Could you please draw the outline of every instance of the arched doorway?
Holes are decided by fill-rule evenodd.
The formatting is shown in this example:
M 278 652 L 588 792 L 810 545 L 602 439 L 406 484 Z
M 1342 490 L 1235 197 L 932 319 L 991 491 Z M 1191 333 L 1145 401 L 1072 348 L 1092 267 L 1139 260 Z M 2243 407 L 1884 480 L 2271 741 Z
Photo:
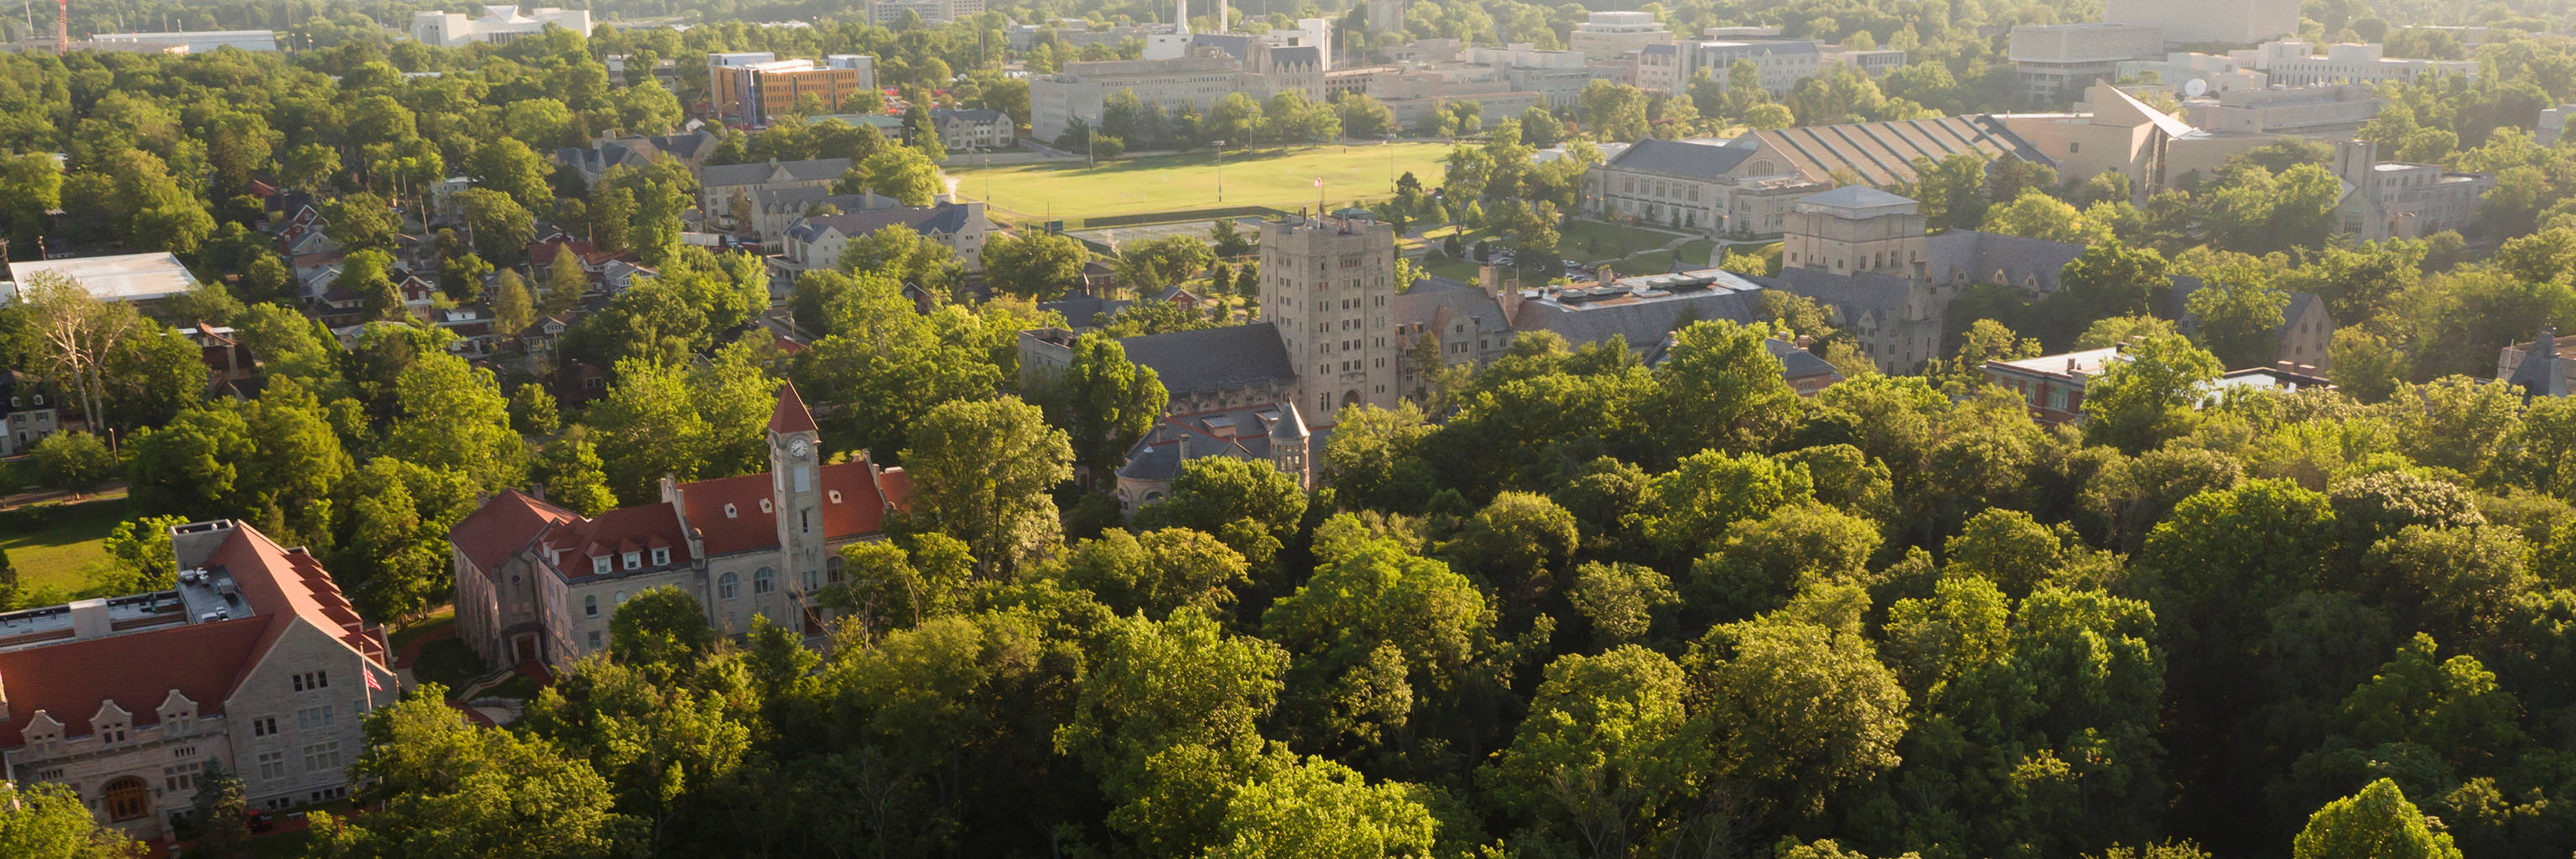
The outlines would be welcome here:
M 1342 405 L 1346 407 L 1362 403 L 1362 395 L 1355 389 L 1351 389 L 1346 392 L 1342 399 Z
M 104 793 L 108 815 L 111 822 L 120 822 L 144 818 L 150 814 L 150 789 L 140 778 L 129 776 L 109 782 L 106 786 Z

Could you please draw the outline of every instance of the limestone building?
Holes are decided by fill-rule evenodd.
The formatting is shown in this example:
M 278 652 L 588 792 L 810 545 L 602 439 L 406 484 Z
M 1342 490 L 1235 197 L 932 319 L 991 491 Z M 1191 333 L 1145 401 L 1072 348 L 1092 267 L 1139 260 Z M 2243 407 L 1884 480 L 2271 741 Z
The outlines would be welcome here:
M 461 13 L 417 12 L 413 14 L 409 34 L 414 41 L 444 47 L 459 47 L 480 42 L 498 44 L 526 35 L 543 32 L 548 25 L 557 26 L 586 37 L 591 34 L 591 14 L 589 10 L 546 7 L 528 9 L 525 14 L 515 5 L 482 5 L 480 16 Z
M 2166 43 L 2175 45 L 2215 43 L 2233 45 L 2251 45 L 2299 32 L 2301 6 L 2297 0 L 2106 0 L 2103 21 L 2159 28 Z
M 2347 189 L 2336 207 L 2339 232 L 2365 242 L 2396 238 L 2419 238 L 2447 230 L 2462 230 L 2473 224 L 2480 198 L 2495 186 L 2495 179 L 2485 174 L 2452 171 L 2436 164 L 2376 161 L 2374 143 L 2352 139 L 2338 144 L 2335 170 Z
M 1610 59 L 1654 45 L 1673 43 L 1673 34 L 1657 21 L 1653 13 L 1638 11 L 1597 11 L 1588 13 L 1586 20 L 1576 24 L 1568 36 L 1568 48 L 1595 59 Z
M 2158 26 L 2116 23 L 2075 23 L 2067 24 L 2013 26 L 2008 35 L 2007 55 L 2029 101 L 2042 104 L 2061 105 L 2095 81 L 2113 78 L 2122 63 L 2163 57 L 2164 33 Z
M 137 838 L 163 837 L 192 809 L 198 774 L 215 761 L 241 778 L 250 807 L 276 809 L 346 797 L 351 765 L 364 746 L 361 717 L 398 694 L 381 629 L 362 621 L 316 558 L 302 548 L 283 548 L 243 522 L 220 520 L 175 526 L 169 534 L 180 581 L 169 590 L 0 613 L 0 766 L 11 781 L 63 783 L 77 793 L 102 823 Z
M 607 647 L 609 625 L 619 605 L 646 588 L 674 586 L 696 598 L 711 625 L 727 635 L 747 632 L 756 616 L 800 633 L 816 633 L 830 612 L 814 603 L 813 593 L 840 580 L 839 546 L 881 538 L 882 517 L 903 505 L 911 480 L 900 468 L 880 469 L 862 452 L 844 462 L 827 462 L 816 423 L 792 386 L 782 386 L 766 434 L 772 467 L 765 473 L 683 483 L 664 480 L 660 500 L 585 517 L 516 490 L 504 491 L 450 530 L 459 637 L 490 665 L 538 662 L 558 667 Z
M 2267 63 L 2270 85 L 2296 87 L 2354 83 L 2367 84 L 2389 81 L 2410 81 L 2433 75 L 2455 75 L 2474 80 L 2481 66 L 2476 60 L 2442 60 L 2386 57 L 2381 44 L 2330 44 L 2322 56 L 2306 54 L 2304 43 L 2280 43 L 2285 46 L 2296 45 L 2301 49 L 2294 55 L 2269 58 Z
M 1394 231 L 1392 225 L 1363 217 L 1289 218 L 1263 225 L 1260 244 L 1261 308 L 1270 316 L 1299 379 L 1294 402 L 1308 405 L 1319 414 L 1329 414 L 1343 405 L 1362 403 L 1391 408 L 1399 397 L 1392 313 L 1394 262 Z

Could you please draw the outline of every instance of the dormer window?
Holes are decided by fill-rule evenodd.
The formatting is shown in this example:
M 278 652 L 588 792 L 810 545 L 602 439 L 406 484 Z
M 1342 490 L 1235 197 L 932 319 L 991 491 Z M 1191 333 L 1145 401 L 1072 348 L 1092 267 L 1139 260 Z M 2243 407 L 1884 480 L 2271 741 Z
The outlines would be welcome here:
M 829 501 L 836 504 L 842 502 L 842 493 L 838 490 L 832 490 L 828 492 Z
M 652 561 L 655 566 L 660 566 L 670 564 L 670 551 L 666 548 L 656 548 L 652 550 Z
M 612 571 L 611 560 L 606 556 L 597 556 L 593 558 L 592 570 L 593 574 L 605 574 Z
M 622 554 L 624 568 L 628 570 L 639 569 L 642 565 L 642 559 L 641 552 L 629 551 Z
M 725 518 L 730 519 L 738 518 L 738 510 L 735 504 L 731 503 L 724 504 L 723 510 Z
M 763 499 L 759 502 L 761 511 L 765 514 L 772 513 L 773 509 L 772 502 L 768 499 Z

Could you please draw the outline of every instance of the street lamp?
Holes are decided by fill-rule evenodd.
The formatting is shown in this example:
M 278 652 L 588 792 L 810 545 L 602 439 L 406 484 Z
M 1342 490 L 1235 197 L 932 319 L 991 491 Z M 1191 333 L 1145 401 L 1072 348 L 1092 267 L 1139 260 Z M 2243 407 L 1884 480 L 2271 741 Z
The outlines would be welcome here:
M 1221 203 L 1223 199 L 1222 172 L 1222 155 L 1226 140 L 1218 139 L 1214 141 L 1216 156 L 1216 183 L 1217 201 Z

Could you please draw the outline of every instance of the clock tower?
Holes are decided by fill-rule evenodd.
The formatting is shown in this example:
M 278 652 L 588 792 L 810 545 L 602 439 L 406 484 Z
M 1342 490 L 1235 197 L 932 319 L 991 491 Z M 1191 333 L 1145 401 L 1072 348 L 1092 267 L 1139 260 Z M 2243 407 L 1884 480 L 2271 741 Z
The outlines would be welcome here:
M 781 570 L 782 590 L 799 596 L 821 585 L 826 564 L 826 539 L 818 427 L 791 383 L 782 385 L 766 433 L 770 453 L 773 500 L 778 539 L 786 569 Z M 771 598 L 769 594 L 754 594 L 755 598 Z

